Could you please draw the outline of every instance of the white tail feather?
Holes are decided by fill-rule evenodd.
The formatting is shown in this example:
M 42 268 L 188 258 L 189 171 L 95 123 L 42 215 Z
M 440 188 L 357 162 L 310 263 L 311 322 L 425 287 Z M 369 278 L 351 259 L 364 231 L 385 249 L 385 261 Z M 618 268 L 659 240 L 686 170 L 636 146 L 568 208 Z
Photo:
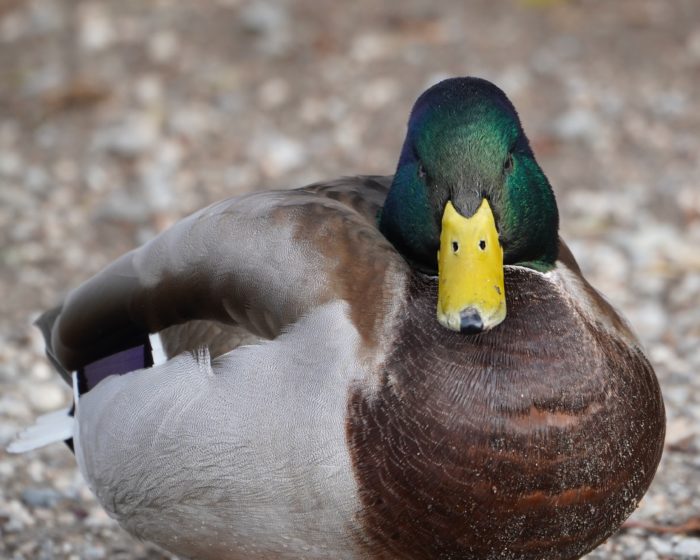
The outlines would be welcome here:
M 21 453 L 40 448 L 55 442 L 60 442 L 73 437 L 74 429 L 74 417 L 69 414 L 71 408 L 66 408 L 40 416 L 36 421 L 34 425 L 27 428 L 18 434 L 17 439 L 7 446 L 7 452 L 12 453 Z

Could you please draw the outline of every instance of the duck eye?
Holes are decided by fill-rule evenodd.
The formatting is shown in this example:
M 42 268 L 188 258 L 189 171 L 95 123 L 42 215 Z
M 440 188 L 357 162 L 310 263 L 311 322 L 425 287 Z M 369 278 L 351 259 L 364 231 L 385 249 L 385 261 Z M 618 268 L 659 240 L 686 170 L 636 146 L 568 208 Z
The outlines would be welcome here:
M 425 179 L 426 175 L 426 173 L 425 168 L 424 168 L 422 163 L 420 163 L 418 167 L 418 169 L 417 173 L 419 178 L 423 180 Z
M 504 163 L 504 167 L 503 168 L 506 173 L 511 171 L 513 167 L 513 158 L 512 154 L 509 154 Z

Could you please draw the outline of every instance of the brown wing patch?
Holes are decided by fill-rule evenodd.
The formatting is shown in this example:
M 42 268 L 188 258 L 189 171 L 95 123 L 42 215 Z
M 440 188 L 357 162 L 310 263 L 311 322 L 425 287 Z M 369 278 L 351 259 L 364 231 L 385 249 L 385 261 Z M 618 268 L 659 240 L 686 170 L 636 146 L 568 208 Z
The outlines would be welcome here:
M 499 328 L 476 336 L 465 336 L 443 329 L 435 322 L 436 282 L 414 277 L 394 347 L 385 365 L 382 387 L 375 394 L 357 386 L 351 394 L 348 407 L 347 436 L 362 504 L 359 515 L 364 531 L 364 544 L 371 558 L 434 559 L 576 559 L 608 537 L 632 511 L 650 483 L 661 455 L 664 431 L 663 405 L 652 369 L 642 354 L 585 323 L 558 290 L 541 275 L 516 268 L 507 268 L 508 318 Z
M 335 294 L 349 303 L 351 318 L 362 338 L 366 351 L 372 353 L 383 334 L 382 326 L 389 318 L 390 304 L 403 289 L 403 283 L 398 280 L 407 274 L 407 267 L 388 241 L 379 233 L 376 227 L 378 213 L 383 205 L 392 181 L 392 176 L 364 176 L 343 178 L 327 183 L 321 183 L 304 187 L 305 191 L 339 203 L 343 210 L 334 212 L 335 205 L 319 203 L 307 206 L 308 218 L 300 222 L 297 239 L 319 239 L 323 241 L 323 252 L 328 258 L 325 273 L 335 287 Z
M 303 213 L 295 219 L 296 226 L 295 239 L 298 243 L 305 243 L 315 252 L 322 255 L 323 269 L 318 273 L 324 278 L 328 288 L 328 299 L 342 299 L 349 304 L 350 318 L 361 336 L 365 350 L 370 354 L 384 335 L 384 325 L 388 318 L 396 294 L 404 288 L 402 279 L 408 275 L 408 267 L 390 243 L 383 237 L 374 224 L 366 221 L 365 216 L 349 210 L 347 206 L 331 197 L 327 200 L 319 198 L 306 202 L 298 210 Z

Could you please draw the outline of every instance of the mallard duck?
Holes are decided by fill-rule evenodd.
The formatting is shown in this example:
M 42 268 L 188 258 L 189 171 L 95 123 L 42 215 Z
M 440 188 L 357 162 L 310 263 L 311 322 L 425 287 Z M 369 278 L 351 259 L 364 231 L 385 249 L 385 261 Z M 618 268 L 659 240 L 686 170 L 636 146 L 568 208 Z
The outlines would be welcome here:
M 39 319 L 49 358 L 75 389 L 74 411 L 45 419 L 12 449 L 16 451 L 55 439 L 70 439 L 82 474 L 103 506 L 127 531 L 188 559 L 575 559 L 599 545 L 630 515 L 650 484 L 661 455 L 665 424 L 663 403 L 654 372 L 627 324 L 585 279 L 558 233 L 558 210 L 550 184 L 534 156 L 513 105 L 497 86 L 475 77 L 444 80 L 422 94 L 413 107 L 395 175 L 351 177 L 291 190 L 258 193 L 220 202 L 191 215 L 95 275 Z

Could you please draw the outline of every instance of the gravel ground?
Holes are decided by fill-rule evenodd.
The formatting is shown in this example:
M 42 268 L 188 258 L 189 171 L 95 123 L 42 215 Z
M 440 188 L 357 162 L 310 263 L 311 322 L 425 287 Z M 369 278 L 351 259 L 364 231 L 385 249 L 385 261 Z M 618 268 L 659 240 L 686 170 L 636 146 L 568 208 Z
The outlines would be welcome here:
M 700 558 L 700 537 L 677 527 L 700 516 L 700 189 L 697 183 L 700 173 L 700 1 L 558 1 L 403 1 L 400 13 L 375 0 L 360 0 L 329 6 L 310 0 L 291 2 L 228 0 L 192 2 L 156 1 L 0 0 L 0 448 L 36 415 L 68 403 L 69 393 L 47 366 L 32 318 L 111 260 L 189 212 L 217 199 L 265 188 L 296 186 L 349 173 L 392 173 L 412 101 L 429 84 L 450 75 L 478 75 L 498 83 L 515 102 L 537 154 L 558 195 L 564 234 L 590 280 L 628 317 L 644 343 L 664 390 L 668 419 L 667 448 L 653 486 L 632 519 L 655 527 L 625 529 L 589 555 L 588 559 Z M 0 558 L 17 559 L 162 559 L 171 557 L 128 536 L 107 517 L 86 488 L 66 447 L 54 446 L 21 457 L 0 452 Z

